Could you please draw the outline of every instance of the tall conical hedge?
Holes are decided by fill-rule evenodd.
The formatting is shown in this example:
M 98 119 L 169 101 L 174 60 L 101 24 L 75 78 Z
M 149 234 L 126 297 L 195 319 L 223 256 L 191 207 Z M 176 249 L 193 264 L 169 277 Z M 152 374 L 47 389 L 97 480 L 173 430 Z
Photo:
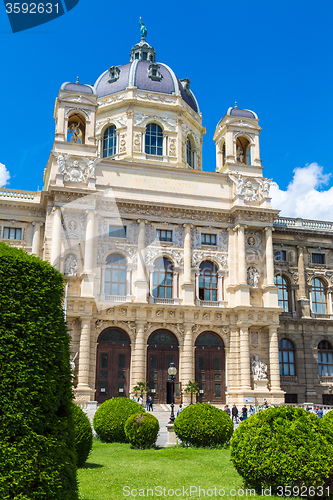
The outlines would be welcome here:
M 50 265 L 35 257 L 1 243 L 0 248 L 0 498 L 4 500 L 16 498 L 23 500 L 39 499 L 74 500 L 78 499 L 76 476 L 76 460 L 74 444 L 74 431 L 72 411 L 72 385 L 69 358 L 69 341 L 62 309 L 64 287 L 62 275 Z

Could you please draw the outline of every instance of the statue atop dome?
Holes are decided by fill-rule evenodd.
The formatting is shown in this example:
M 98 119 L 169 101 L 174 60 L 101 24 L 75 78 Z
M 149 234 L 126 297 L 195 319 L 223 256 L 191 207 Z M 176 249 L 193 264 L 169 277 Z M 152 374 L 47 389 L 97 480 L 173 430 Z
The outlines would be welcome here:
M 144 23 L 141 20 L 141 16 L 140 18 L 140 22 L 139 20 L 140 27 L 141 37 L 144 38 L 147 36 L 147 28 L 146 28 Z

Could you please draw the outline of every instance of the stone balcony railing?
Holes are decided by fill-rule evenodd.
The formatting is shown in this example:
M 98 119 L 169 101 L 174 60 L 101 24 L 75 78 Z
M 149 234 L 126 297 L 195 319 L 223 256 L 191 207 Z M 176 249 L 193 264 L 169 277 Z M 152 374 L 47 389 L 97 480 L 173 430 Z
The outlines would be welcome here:
M 179 298 L 157 298 L 149 296 L 149 303 L 157 304 L 172 305 L 178 305 L 179 303 Z
M 132 298 L 132 296 L 128 295 L 110 295 L 100 294 L 98 297 L 100 301 L 110 302 L 117 303 L 131 302 Z
M 40 195 L 41 193 L 39 191 L 35 192 L 31 191 L 11 190 L 12 189 L 1 188 L 0 191 L 0 200 L 3 198 L 10 198 L 15 199 L 19 201 L 30 201 L 34 200 L 35 201 L 39 201 L 40 199 Z
M 274 227 L 279 228 L 286 228 L 306 230 L 312 229 L 315 230 L 333 232 L 333 222 L 322 221 L 310 220 L 298 218 L 290 218 L 280 217 L 274 221 Z

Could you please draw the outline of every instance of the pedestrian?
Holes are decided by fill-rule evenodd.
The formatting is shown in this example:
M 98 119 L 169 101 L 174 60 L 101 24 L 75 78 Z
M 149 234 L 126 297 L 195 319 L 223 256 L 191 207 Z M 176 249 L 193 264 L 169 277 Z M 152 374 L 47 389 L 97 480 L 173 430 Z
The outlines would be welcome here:
M 238 410 L 235 404 L 234 404 L 232 408 L 232 421 L 236 420 L 235 421 L 237 424 L 238 416 Z
M 139 395 L 137 403 L 138 402 L 141 406 L 143 403 L 143 399 L 142 395 Z
M 149 398 L 149 407 L 150 411 L 154 412 L 153 411 L 153 400 L 151 396 Z
M 309 405 L 306 405 L 306 411 L 310 411 L 310 409 Z
M 317 414 L 320 419 L 323 417 L 323 410 L 320 406 L 319 408 Z
M 246 405 L 244 405 L 244 407 L 242 409 L 242 421 L 243 421 L 247 419 L 247 413 L 248 411 Z
M 227 405 L 225 405 L 224 410 L 229 416 L 230 417 L 231 412 L 229 406 Z
M 150 411 L 150 397 L 147 393 L 146 400 L 146 410 L 149 411 Z
M 264 399 L 263 402 L 263 409 L 267 409 L 268 408 L 268 404 L 266 399 Z
M 250 416 L 256 413 L 254 412 L 256 411 L 254 406 L 250 405 L 249 410 Z
M 177 417 L 179 415 L 183 408 L 181 403 L 179 406 L 179 408 L 177 412 Z

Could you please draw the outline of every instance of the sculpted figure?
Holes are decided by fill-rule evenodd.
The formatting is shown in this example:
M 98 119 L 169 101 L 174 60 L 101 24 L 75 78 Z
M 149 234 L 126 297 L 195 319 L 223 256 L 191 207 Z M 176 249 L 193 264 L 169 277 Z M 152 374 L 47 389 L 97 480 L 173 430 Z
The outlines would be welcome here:
M 236 161 L 239 163 L 245 163 L 245 157 L 243 149 L 239 146 L 237 146 L 236 153 Z
M 257 269 L 253 267 L 250 267 L 247 272 L 247 284 L 254 288 L 258 288 L 259 282 L 259 273 Z
M 141 16 L 140 18 L 140 22 L 139 20 L 140 28 L 141 37 L 144 38 L 147 36 L 147 30 L 144 23 L 142 22 L 141 21 Z
M 65 159 L 65 157 L 63 153 L 59 153 L 57 159 L 58 170 L 59 174 L 62 174 L 65 169 L 66 164 Z
M 64 268 L 65 275 L 71 276 L 75 276 L 76 275 L 78 270 L 77 259 L 72 255 L 71 255 L 66 259 L 65 264 L 65 270 Z
M 244 190 L 245 184 L 245 180 L 239 172 L 237 172 L 237 177 L 231 174 L 229 174 L 229 178 L 235 183 L 236 191 L 236 195 L 242 195 Z
M 81 134 L 80 125 L 79 123 L 72 123 L 69 127 L 68 131 L 73 133 L 70 142 L 77 143 L 79 143 Z
M 261 179 L 260 178 L 256 178 L 256 180 L 260 186 L 261 195 L 263 198 L 267 198 L 269 197 L 270 187 L 273 179 L 269 179 L 265 178 Z
M 254 355 L 252 358 L 251 369 L 253 378 L 257 380 L 266 380 L 267 378 L 267 365 L 259 359 L 258 355 Z
M 90 158 L 88 165 L 87 164 L 88 172 L 88 177 L 90 178 L 95 176 L 95 160 L 91 159 Z

